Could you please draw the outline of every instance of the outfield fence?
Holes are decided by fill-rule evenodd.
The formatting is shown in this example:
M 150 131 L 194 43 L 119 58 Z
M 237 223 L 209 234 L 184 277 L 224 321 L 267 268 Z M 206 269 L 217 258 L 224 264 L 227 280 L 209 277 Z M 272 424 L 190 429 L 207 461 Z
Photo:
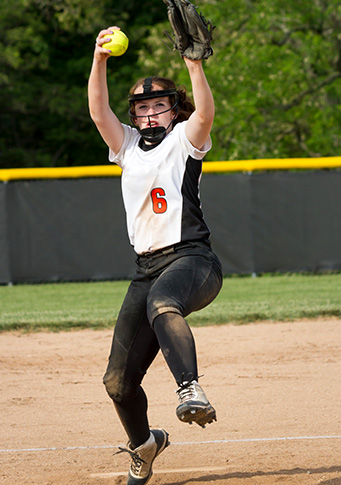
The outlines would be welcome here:
M 321 158 L 303 158 L 281 159 L 264 159 L 233 161 L 203 162 L 203 173 L 216 173 L 249 172 L 269 170 L 316 169 L 324 169 L 341 168 L 341 157 L 325 157 Z M 106 165 L 63 167 L 18 168 L 16 169 L 0 169 L 0 181 L 6 182 L 17 180 L 81 178 L 96 177 L 119 177 L 121 174 L 121 168 L 114 164 Z
M 212 231 L 212 245 L 222 261 L 224 273 L 247 274 L 251 273 L 341 270 L 341 165 L 341 156 L 309 159 L 250 160 L 226 162 L 204 162 L 201 195 L 205 218 Z M 135 255 L 129 244 L 126 232 L 125 215 L 121 197 L 120 178 L 121 170 L 115 165 L 55 168 L 7 169 L 0 170 L 0 261 L 0 283 L 14 283 L 95 280 L 130 278 L 134 270 Z

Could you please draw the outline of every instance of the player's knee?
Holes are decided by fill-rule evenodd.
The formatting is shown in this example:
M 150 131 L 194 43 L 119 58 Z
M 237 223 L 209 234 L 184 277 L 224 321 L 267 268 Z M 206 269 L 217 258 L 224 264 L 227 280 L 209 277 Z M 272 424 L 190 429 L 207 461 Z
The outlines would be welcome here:
M 119 403 L 130 399 L 134 394 L 134 390 L 125 382 L 120 374 L 114 371 L 107 371 L 103 378 L 103 382 L 105 386 L 107 392 L 110 398 L 115 402 Z
M 182 314 L 181 308 L 178 308 L 177 304 L 169 298 L 167 299 L 149 297 L 147 301 L 147 316 L 150 324 L 153 328 L 155 318 L 160 315 L 169 312 Z
M 167 313 L 176 313 L 180 315 L 182 315 L 182 313 L 179 309 L 174 306 L 170 305 L 166 306 L 161 306 L 157 308 L 154 309 L 148 316 L 149 321 L 150 325 L 154 328 L 154 324 L 155 320 L 158 316 L 163 315 Z

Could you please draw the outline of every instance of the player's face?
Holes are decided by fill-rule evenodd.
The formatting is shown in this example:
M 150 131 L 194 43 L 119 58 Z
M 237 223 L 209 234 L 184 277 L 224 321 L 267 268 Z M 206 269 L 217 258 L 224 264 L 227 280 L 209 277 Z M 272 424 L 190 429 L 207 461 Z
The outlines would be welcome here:
M 135 103 L 135 114 L 137 115 L 136 122 L 140 129 L 161 126 L 167 129 L 174 115 L 171 109 L 172 106 L 168 97 L 161 97 L 159 98 L 154 98 L 140 101 Z M 139 94 L 143 93 L 143 87 L 139 86 L 135 91 L 134 94 Z M 161 86 L 153 85 L 154 90 L 159 90 L 163 89 Z

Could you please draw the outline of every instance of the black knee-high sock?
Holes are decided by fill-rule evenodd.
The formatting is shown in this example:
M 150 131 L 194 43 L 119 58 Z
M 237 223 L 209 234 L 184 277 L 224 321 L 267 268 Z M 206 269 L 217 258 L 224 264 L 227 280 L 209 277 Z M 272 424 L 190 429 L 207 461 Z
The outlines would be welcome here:
M 196 351 L 194 339 L 190 328 L 185 320 L 180 314 L 168 312 L 158 316 L 155 318 L 153 327 L 163 354 L 166 361 L 178 385 L 180 385 L 183 381 L 187 381 L 198 377 Z
M 120 403 L 113 401 L 118 415 L 131 443 L 131 448 L 134 449 L 141 445 L 148 440 L 150 433 L 149 425 L 147 417 L 147 399 L 142 387 L 140 387 L 137 396 L 131 400 Z

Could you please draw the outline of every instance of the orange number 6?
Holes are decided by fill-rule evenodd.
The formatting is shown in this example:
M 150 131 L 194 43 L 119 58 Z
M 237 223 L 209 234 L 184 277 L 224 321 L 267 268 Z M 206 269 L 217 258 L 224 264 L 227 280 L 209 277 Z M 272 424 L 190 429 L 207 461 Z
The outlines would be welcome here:
M 151 195 L 153 206 L 153 210 L 156 214 L 160 214 L 166 212 L 167 208 L 167 202 L 165 198 L 163 197 L 166 195 L 164 189 L 160 188 L 155 188 L 151 191 Z

